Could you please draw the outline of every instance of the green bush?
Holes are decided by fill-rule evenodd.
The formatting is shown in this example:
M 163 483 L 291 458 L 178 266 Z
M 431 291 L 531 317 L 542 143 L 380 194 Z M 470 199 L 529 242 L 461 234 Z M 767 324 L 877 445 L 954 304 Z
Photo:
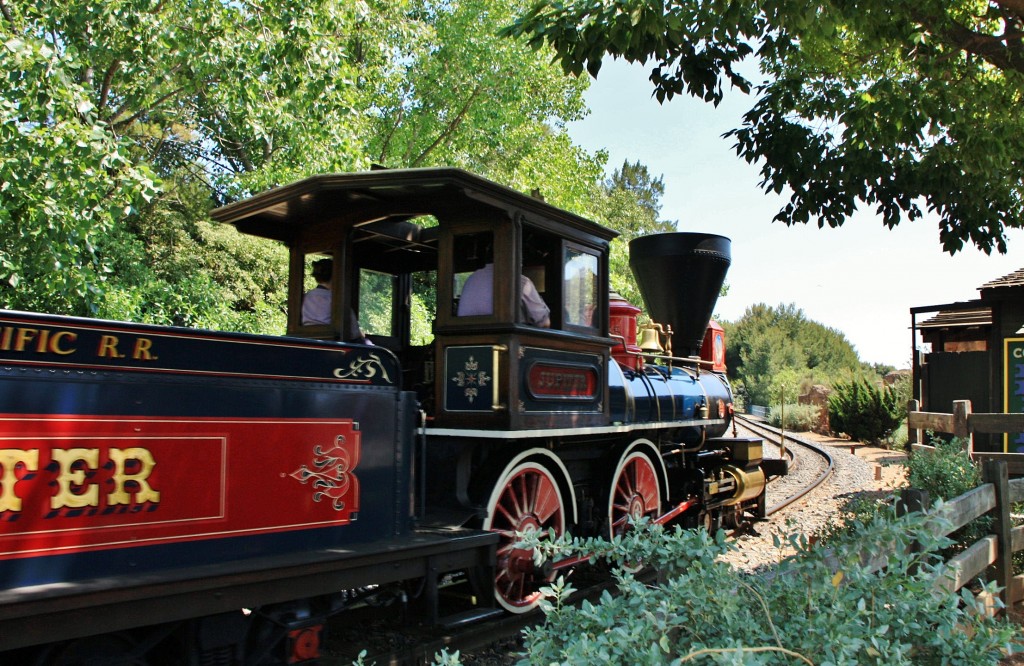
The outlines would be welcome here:
M 951 500 L 980 485 L 982 481 L 979 469 L 970 458 L 962 440 L 957 438 L 947 441 L 934 437 L 931 442 L 935 451 L 918 451 L 906 460 L 908 486 L 928 492 L 933 500 L 938 499 Z
M 831 428 L 834 432 L 847 434 L 854 440 L 871 443 L 877 443 L 897 429 L 902 421 L 906 409 L 902 389 L 897 386 L 880 387 L 863 379 L 836 383 L 829 397 L 829 415 Z
M 786 404 L 784 410 L 776 406 L 770 408 L 767 420 L 769 425 L 779 428 L 784 427 L 787 431 L 807 432 L 813 430 L 818 424 L 820 411 L 817 406 L 810 405 Z M 781 423 L 784 411 L 785 423 Z
M 799 551 L 766 576 L 743 574 L 718 557 L 732 548 L 721 531 L 713 538 L 703 529 L 665 533 L 660 527 L 634 530 L 611 543 L 592 540 L 572 542 L 568 552 L 604 552 L 613 561 L 644 561 L 660 574 L 658 585 L 641 583 L 629 572 L 616 572 L 617 594 L 605 592 L 596 603 L 585 601 L 576 608 L 565 602 L 572 589 L 562 578 L 546 589 L 551 598 L 544 602 L 545 623 L 524 631 L 526 655 L 520 665 L 604 663 L 619 664 L 784 664 L 809 663 L 843 665 L 963 664 L 996 663 L 1014 634 L 1015 626 L 977 614 L 975 597 L 937 592 L 932 581 L 943 572 L 934 553 L 949 541 L 929 536 L 921 513 L 897 519 L 887 513 L 859 526 L 856 535 L 837 538 L 829 551 L 808 548 L 805 538 L 793 535 L 788 540 Z M 886 544 L 895 550 L 884 573 L 871 573 L 860 565 L 864 544 Z M 553 550 L 566 545 L 534 540 L 531 544 Z M 916 539 L 924 550 L 913 553 L 909 547 Z
M 908 486 L 928 493 L 932 501 L 953 499 L 981 485 L 982 480 L 979 468 L 970 458 L 961 439 L 955 438 L 948 441 L 932 437 L 931 442 L 935 451 L 917 451 L 906 460 Z M 992 519 L 984 515 L 949 535 L 954 544 L 943 553 L 947 558 L 963 550 L 988 533 Z

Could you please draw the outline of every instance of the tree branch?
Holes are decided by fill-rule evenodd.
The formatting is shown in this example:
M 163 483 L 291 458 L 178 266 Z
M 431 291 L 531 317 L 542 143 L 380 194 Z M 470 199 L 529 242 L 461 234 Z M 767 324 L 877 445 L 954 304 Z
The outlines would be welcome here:
M 950 18 L 943 14 L 937 15 L 914 11 L 910 12 L 913 19 L 938 37 L 942 43 L 964 52 L 978 56 L 999 69 L 1024 73 L 1024 46 L 1021 42 L 1019 31 L 1021 19 L 1024 20 L 1024 14 L 1018 14 L 1018 10 L 1024 10 L 1024 0 L 990 0 L 987 18 L 992 21 L 1002 18 L 1005 27 L 1002 34 L 996 35 L 979 32 Z M 998 11 L 1002 16 L 993 13 Z
M 421 165 L 428 155 L 447 138 L 452 135 L 464 119 L 475 98 L 479 95 L 483 88 L 483 83 L 478 83 L 455 117 L 431 144 L 414 159 L 409 166 L 414 167 Z
M 102 109 L 106 107 L 113 78 L 116 73 L 120 68 L 120 60 L 116 60 L 111 63 L 106 72 L 100 92 L 98 107 Z
M 12 14 L 10 10 L 7 6 L 4 0 L 0 0 L 0 12 L 5 20 L 9 23 L 14 24 L 14 19 Z
M 1024 18 L 1024 0 L 995 0 L 994 4 L 1004 9 L 1008 10 L 1020 18 Z
M 382 142 L 377 161 L 381 164 L 386 164 L 386 156 L 390 149 L 391 142 L 401 123 L 404 118 L 404 109 L 400 104 L 397 109 L 396 116 L 393 122 L 387 132 Z
M 180 86 L 157 99 L 153 104 L 147 107 L 140 109 L 131 116 L 124 120 L 120 121 L 116 119 L 123 114 L 124 109 L 117 112 L 109 121 L 114 128 L 118 132 L 122 129 L 132 124 L 145 114 L 160 106 L 169 99 L 177 95 L 185 90 L 185 86 Z
M 1004 36 L 996 36 L 979 33 L 958 23 L 952 23 L 947 27 L 940 28 L 938 31 L 951 45 L 978 56 L 999 68 L 1005 70 L 1011 70 L 1024 73 L 1024 54 L 1019 43 L 1015 45 L 1011 45 Z

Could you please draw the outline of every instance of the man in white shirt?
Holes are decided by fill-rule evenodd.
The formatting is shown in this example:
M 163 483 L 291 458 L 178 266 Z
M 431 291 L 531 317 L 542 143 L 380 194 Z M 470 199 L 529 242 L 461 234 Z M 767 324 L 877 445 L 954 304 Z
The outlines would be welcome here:
M 303 325 L 325 325 L 331 323 L 331 311 L 332 303 L 331 280 L 333 268 L 333 263 L 331 259 L 322 259 L 313 263 L 311 272 L 312 276 L 317 282 L 317 287 L 306 293 L 303 299 L 301 316 Z M 352 340 L 366 344 L 372 344 L 363 334 L 359 327 L 358 321 L 354 311 L 350 311 L 350 327 L 356 337 Z

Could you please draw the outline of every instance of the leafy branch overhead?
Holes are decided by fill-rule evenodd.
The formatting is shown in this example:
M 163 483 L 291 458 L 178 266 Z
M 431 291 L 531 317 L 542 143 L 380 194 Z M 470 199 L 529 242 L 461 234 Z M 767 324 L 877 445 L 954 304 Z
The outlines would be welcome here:
M 761 167 L 762 189 L 790 196 L 774 220 L 837 228 L 863 205 L 874 211 L 889 228 L 932 212 L 939 221 L 939 241 L 952 254 L 970 243 L 985 252 L 1006 251 L 1006 229 L 1024 226 L 1024 24 L 1024 0 L 837 0 L 833 2 L 797 2 L 793 0 L 714 0 L 707 2 L 648 0 L 544 0 L 504 30 L 506 35 L 523 36 L 536 48 L 550 45 L 567 73 L 598 75 L 604 55 L 650 64 L 655 97 L 662 102 L 684 93 L 718 105 L 728 86 L 756 95 L 740 126 L 727 133 L 740 157 Z

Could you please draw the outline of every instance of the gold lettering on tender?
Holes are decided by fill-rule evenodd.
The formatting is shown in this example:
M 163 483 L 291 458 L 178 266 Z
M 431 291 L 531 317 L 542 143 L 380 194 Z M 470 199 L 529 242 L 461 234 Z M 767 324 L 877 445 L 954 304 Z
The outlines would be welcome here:
M 109 505 L 130 504 L 132 500 L 131 494 L 125 487 L 127 483 L 135 483 L 138 487 L 135 491 L 135 503 L 152 502 L 160 502 L 160 492 L 153 489 L 149 484 L 147 480 L 155 466 L 155 461 L 150 451 L 140 447 L 124 449 L 111 448 L 109 454 L 110 460 L 115 463 L 115 470 L 112 479 L 114 486 L 114 491 L 108 494 L 107 499 Z M 128 460 L 136 460 L 140 465 L 140 470 L 135 473 L 127 473 L 126 468 Z
M 100 357 L 121 358 L 122 357 L 117 350 L 117 346 L 119 341 L 117 337 L 112 335 L 103 335 L 100 340 L 97 352 L 97 356 Z
M 0 333 L 0 350 L 6 351 L 10 351 L 11 347 L 11 340 L 13 328 L 8 326 L 2 329 L 2 333 Z
M 62 342 L 65 338 L 72 345 L 77 339 L 77 334 L 69 331 L 60 331 L 49 337 L 49 345 L 48 350 L 52 353 L 62 355 L 68 355 L 74 353 L 76 350 L 74 346 L 70 346 L 66 348 L 62 348 Z
M 89 506 L 97 506 L 99 502 L 99 489 L 97 484 L 86 484 L 87 470 L 81 467 L 74 469 L 75 464 L 80 461 L 84 462 L 88 468 L 94 470 L 98 467 L 99 449 L 71 448 L 73 449 L 53 449 L 51 455 L 54 461 L 60 465 L 60 473 L 56 480 L 58 487 L 58 491 L 51 499 L 51 509 L 70 508 L 79 508 Z M 86 487 L 85 492 L 76 492 L 76 489 Z
M 40 334 L 37 340 L 36 347 L 36 353 L 45 353 L 47 349 L 49 338 L 51 331 L 48 329 L 41 329 Z
M 27 471 L 38 471 L 39 450 L 4 449 L 0 451 L 0 512 L 9 511 L 22 511 L 22 500 L 15 493 L 15 485 L 18 480 L 16 473 L 16 469 L 19 464 L 24 465 Z
M 148 338 L 141 338 L 141 337 L 136 340 L 132 354 L 132 358 L 136 360 L 154 360 L 155 357 L 151 354 L 152 340 Z
M 17 328 L 16 333 L 14 347 L 14 351 L 21 352 L 25 350 L 26 345 L 34 339 L 35 339 L 38 333 L 38 329 L 24 328 Z

